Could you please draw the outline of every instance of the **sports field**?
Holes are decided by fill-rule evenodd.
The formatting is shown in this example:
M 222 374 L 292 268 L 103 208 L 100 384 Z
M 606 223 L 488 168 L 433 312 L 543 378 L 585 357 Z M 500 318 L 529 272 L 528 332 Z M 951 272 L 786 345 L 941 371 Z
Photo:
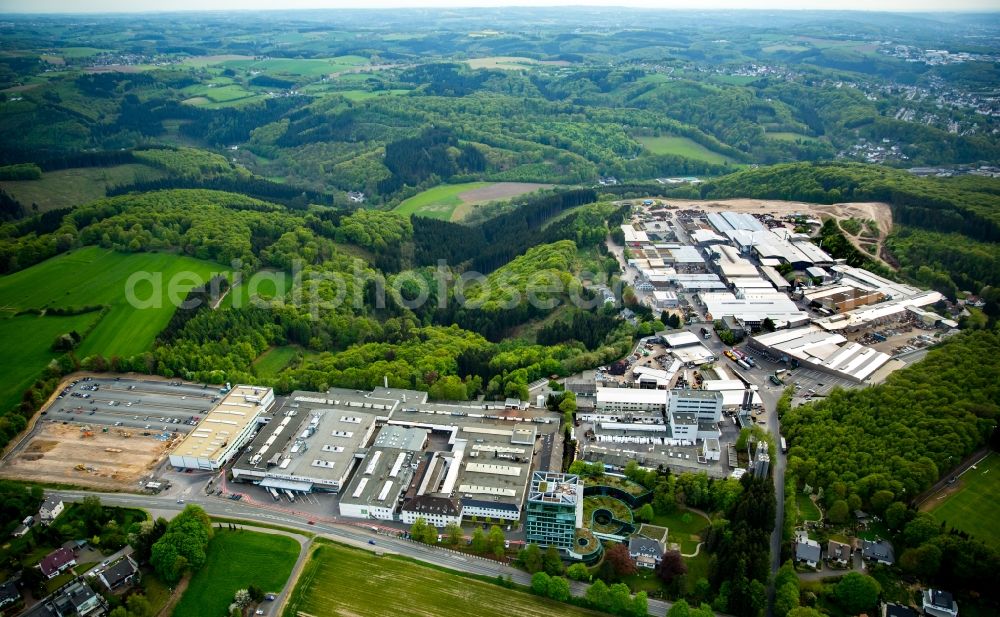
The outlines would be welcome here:
M 279 592 L 286 583 L 299 554 L 300 546 L 294 539 L 281 535 L 247 531 L 234 531 L 216 528 L 208 547 L 205 565 L 193 576 L 187 589 L 172 613 L 172 617 L 224 616 L 237 590 L 255 584 L 266 592 Z
M 675 155 L 716 164 L 721 164 L 731 160 L 728 156 L 710 150 L 686 137 L 668 136 L 641 136 L 634 138 L 653 154 L 668 154 Z
M 80 358 L 95 354 L 128 356 L 148 350 L 156 336 L 167 324 L 176 307 L 169 298 L 170 281 L 180 273 L 191 273 L 191 277 L 177 278 L 173 287 L 181 300 L 191 287 L 208 280 L 213 272 L 223 272 L 223 267 L 210 262 L 168 253 L 123 254 L 96 247 L 86 247 L 50 259 L 22 271 L 0 277 L 0 312 L 5 318 L 0 321 L 0 333 L 5 331 L 17 334 L 2 340 L 19 342 L 11 345 L 1 361 L 17 367 L 16 373 L 38 375 L 53 355 L 47 351 L 55 337 L 70 330 L 76 330 L 83 335 L 100 313 L 92 312 L 70 318 L 47 315 L 39 317 L 33 315 L 11 316 L 19 310 L 79 307 L 101 305 L 111 308 L 85 338 L 76 352 Z M 20 395 L 23 378 L 15 379 L 11 373 L 4 372 L 0 377 L 0 388 L 4 400 Z M 126 285 L 130 276 L 139 271 L 148 278 L 134 285 L 135 298 L 149 302 L 149 308 L 134 307 L 126 300 Z M 162 280 L 162 300 L 157 303 L 152 295 L 154 288 L 152 280 Z
M 396 207 L 393 211 L 406 216 L 413 215 L 444 220 L 461 221 L 477 205 L 492 201 L 508 199 L 551 186 L 546 184 L 507 182 L 492 183 L 488 182 L 473 182 L 458 184 L 445 184 L 434 187 L 405 200 Z
M 165 172 L 143 164 L 124 164 L 108 167 L 74 168 L 44 172 L 40 180 L 0 181 L 1 187 L 29 209 L 33 204 L 37 204 L 39 212 L 59 208 L 77 206 L 106 196 L 106 189 L 111 186 L 129 184 L 139 180 L 155 180 L 165 177 Z
M 1000 524 L 995 517 L 995 513 L 1000 509 L 1000 455 L 992 452 L 987 458 L 962 475 L 958 482 L 958 488 L 952 492 L 946 491 L 944 498 L 931 497 L 930 511 L 936 519 L 946 522 L 947 525 L 966 532 L 994 547 L 1000 546 Z
M 296 617 L 303 614 L 319 617 L 363 616 L 368 617 L 465 617 L 472 615 L 479 617 L 545 617 L 552 615 L 571 617 L 597 616 L 602 614 L 480 581 L 441 571 L 395 557 L 378 557 L 368 552 L 319 540 L 285 609 L 284 617 Z

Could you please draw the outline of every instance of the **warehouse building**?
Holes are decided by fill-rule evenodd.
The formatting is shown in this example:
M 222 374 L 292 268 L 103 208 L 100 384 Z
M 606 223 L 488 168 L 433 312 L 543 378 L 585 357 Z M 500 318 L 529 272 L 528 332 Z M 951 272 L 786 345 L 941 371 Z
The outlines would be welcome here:
M 628 414 L 637 416 L 648 415 L 661 417 L 666 410 L 667 398 L 667 392 L 659 389 L 631 388 L 610 388 L 598 387 L 596 393 L 595 420 L 598 416 L 609 419 L 613 416 Z
M 426 429 L 395 426 L 384 426 L 379 432 L 340 499 L 340 512 L 342 516 L 386 520 L 394 520 L 403 495 L 419 465 L 429 435 Z
M 784 294 L 773 290 L 769 292 L 739 294 L 707 292 L 699 293 L 696 298 L 705 308 L 710 319 L 721 319 L 730 315 L 752 329 L 758 329 L 766 318 L 770 318 L 778 328 L 799 326 L 809 323 L 809 315 L 798 308 L 793 301 Z
M 377 420 L 387 418 L 396 401 L 373 399 L 355 391 L 337 389 L 326 393 L 293 391 L 287 405 L 256 437 L 232 468 L 234 480 L 253 482 L 275 491 L 314 492 L 341 492 L 357 462 L 359 449 L 366 445 L 374 432 Z
M 802 366 L 839 376 L 858 383 L 872 383 L 873 377 L 882 380 L 888 373 L 883 368 L 894 370 L 903 365 L 886 354 L 853 342 L 849 342 L 841 334 L 826 331 L 816 326 L 760 334 L 749 338 L 749 347 L 778 360 L 796 361 Z
M 171 466 L 178 469 L 218 470 L 233 458 L 254 435 L 258 427 L 258 419 L 274 405 L 274 394 L 271 388 L 246 385 L 236 385 L 199 422 L 197 426 L 174 448 L 169 457 Z

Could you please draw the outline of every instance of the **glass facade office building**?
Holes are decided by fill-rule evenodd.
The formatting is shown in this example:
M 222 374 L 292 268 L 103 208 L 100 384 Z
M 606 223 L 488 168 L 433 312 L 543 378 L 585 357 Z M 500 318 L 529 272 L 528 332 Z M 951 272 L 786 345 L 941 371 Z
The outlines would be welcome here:
M 565 551 L 573 551 L 576 529 L 582 525 L 583 495 L 583 484 L 577 475 L 538 471 L 533 474 L 526 504 L 526 541 L 541 546 L 554 546 Z

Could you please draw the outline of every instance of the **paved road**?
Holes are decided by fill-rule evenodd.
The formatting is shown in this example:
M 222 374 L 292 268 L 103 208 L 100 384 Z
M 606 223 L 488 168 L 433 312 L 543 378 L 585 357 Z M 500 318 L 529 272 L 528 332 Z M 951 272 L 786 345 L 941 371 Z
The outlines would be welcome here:
M 79 501 L 88 495 L 96 495 L 107 505 L 150 509 L 155 515 L 172 516 L 191 503 L 201 506 L 210 515 L 243 519 L 251 523 L 255 521 L 280 525 L 293 529 L 316 533 L 334 540 L 369 550 L 379 550 L 405 556 L 441 567 L 489 577 L 508 576 L 516 583 L 530 586 L 531 576 L 527 573 L 494 561 L 386 535 L 377 535 L 371 529 L 371 521 L 340 523 L 329 520 L 317 520 L 311 525 L 304 519 L 287 512 L 211 496 L 192 498 L 181 504 L 172 497 L 77 491 L 49 491 L 48 494 L 59 496 L 65 501 Z M 661 617 L 669 610 L 672 603 L 651 599 L 649 603 L 649 614 Z M 571 591 L 575 595 L 583 595 L 590 585 L 570 580 Z M 374 547 L 367 542 L 373 539 L 377 542 Z

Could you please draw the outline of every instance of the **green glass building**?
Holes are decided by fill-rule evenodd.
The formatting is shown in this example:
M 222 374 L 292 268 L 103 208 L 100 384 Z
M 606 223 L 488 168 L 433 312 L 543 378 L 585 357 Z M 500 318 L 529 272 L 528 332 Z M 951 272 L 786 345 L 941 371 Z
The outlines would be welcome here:
M 532 475 L 526 506 L 526 541 L 541 546 L 554 546 L 568 552 L 574 551 L 575 530 L 582 526 L 583 510 L 583 484 L 578 476 L 553 472 L 537 471 Z

